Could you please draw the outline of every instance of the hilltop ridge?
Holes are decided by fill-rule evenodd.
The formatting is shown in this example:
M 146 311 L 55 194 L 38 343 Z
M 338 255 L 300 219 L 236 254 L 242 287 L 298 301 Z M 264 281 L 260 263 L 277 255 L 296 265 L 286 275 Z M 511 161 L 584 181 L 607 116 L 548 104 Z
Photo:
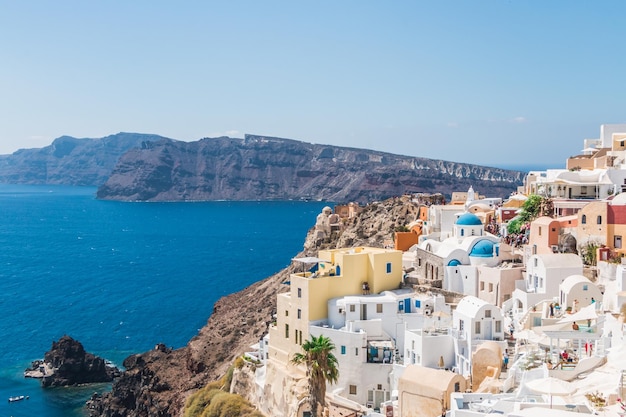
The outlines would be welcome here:
M 516 190 L 523 180 L 523 172 L 447 161 L 405 156 L 369 150 L 307 143 L 295 140 L 253 135 L 248 135 L 242 140 L 227 137 L 205 138 L 195 142 L 183 142 L 168 140 L 153 142 L 131 150 L 122 156 L 105 184 L 98 189 L 97 197 L 101 199 L 135 201 L 266 200 L 314 199 L 324 201 L 356 201 L 364 203 L 413 192 L 441 193 L 449 196 L 454 191 L 465 190 L 472 186 L 486 195 L 505 196 Z

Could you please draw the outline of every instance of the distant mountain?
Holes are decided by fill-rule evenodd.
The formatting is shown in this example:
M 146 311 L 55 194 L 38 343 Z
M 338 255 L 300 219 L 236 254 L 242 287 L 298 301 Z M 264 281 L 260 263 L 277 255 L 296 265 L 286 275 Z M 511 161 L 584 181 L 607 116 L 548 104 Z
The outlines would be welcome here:
M 29 149 L 21 149 L 10 155 L 0 155 L 0 183 L 23 184 L 58 184 L 92 186 L 102 185 L 108 178 L 120 157 L 131 148 L 138 147 L 143 143 L 147 143 L 167 138 L 156 135 L 129 133 L 120 133 L 98 139 L 79 139 L 68 136 L 63 136 L 55 139 L 51 145 L 43 148 Z
M 207 138 L 194 142 L 183 142 L 166 139 L 143 144 L 141 148 L 132 149 L 122 156 L 109 178 L 98 190 L 97 197 L 103 199 L 135 201 L 252 200 L 314 199 L 340 202 L 351 201 L 368 202 L 412 192 L 442 193 L 449 196 L 453 191 L 465 191 L 471 186 L 480 193 L 489 196 L 506 196 L 523 182 L 523 172 L 416 157 L 403 156 L 369 150 L 314 144 L 280 138 L 246 135 L 244 140 L 226 137 Z

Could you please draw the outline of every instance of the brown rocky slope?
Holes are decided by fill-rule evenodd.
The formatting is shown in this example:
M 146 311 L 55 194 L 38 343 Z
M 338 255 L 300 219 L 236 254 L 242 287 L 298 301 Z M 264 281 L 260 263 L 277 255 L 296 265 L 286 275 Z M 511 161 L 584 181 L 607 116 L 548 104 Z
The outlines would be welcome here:
M 223 375 L 234 359 L 246 351 L 264 335 L 275 310 L 277 294 L 288 289 L 284 282 L 294 270 L 293 265 L 273 276 L 258 282 L 239 292 L 222 298 L 215 304 L 213 312 L 207 324 L 185 347 L 173 350 L 159 344 L 151 351 L 131 356 L 124 361 L 126 371 L 114 384 L 111 392 L 94 398 L 89 402 L 90 416 L 123 417 L 153 417 L 182 416 L 185 400 L 191 393 Z M 312 228 L 305 241 L 304 250 L 297 256 L 315 256 L 319 248 L 332 248 L 348 246 L 365 246 L 382 247 L 385 242 L 392 238 L 394 228 L 414 221 L 418 206 L 407 198 L 393 198 L 380 203 L 368 205 L 359 216 L 351 220 L 344 231 L 322 241 L 316 241 Z

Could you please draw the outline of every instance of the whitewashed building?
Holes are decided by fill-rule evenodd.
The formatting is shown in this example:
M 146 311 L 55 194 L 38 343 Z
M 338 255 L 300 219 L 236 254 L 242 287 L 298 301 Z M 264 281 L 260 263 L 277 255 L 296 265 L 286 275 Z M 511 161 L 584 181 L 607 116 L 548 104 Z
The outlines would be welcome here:
M 486 341 L 495 341 L 502 342 L 502 349 L 506 348 L 506 342 L 504 342 L 504 322 L 501 310 L 497 307 L 473 296 L 466 296 L 459 303 L 453 313 L 452 328 L 452 334 L 454 338 L 456 371 L 461 374 L 467 376 L 471 374 L 472 360 L 472 354 L 476 350 L 477 346 Z

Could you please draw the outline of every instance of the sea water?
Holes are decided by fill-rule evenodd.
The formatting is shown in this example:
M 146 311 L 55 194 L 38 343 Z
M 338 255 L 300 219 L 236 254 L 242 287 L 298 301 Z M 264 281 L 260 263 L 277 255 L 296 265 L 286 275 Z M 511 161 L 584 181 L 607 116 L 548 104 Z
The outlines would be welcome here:
M 93 392 L 107 389 L 106 384 L 76 388 L 42 389 L 37 380 L 25 379 L 22 372 L 33 360 L 41 358 L 55 340 L 66 334 L 80 341 L 86 350 L 120 365 L 128 355 L 149 350 L 158 342 L 174 348 L 183 347 L 206 322 L 217 300 L 271 275 L 290 264 L 292 257 L 302 250 L 307 230 L 314 225 L 316 216 L 326 204 L 322 202 L 208 202 L 186 203 L 135 203 L 95 200 L 95 188 L 84 187 L 0 185 L 0 392 L 0 416 L 78 416 L 82 414 L 84 402 Z M 7 398 L 19 395 L 29 396 L 28 400 L 10 403 Z

